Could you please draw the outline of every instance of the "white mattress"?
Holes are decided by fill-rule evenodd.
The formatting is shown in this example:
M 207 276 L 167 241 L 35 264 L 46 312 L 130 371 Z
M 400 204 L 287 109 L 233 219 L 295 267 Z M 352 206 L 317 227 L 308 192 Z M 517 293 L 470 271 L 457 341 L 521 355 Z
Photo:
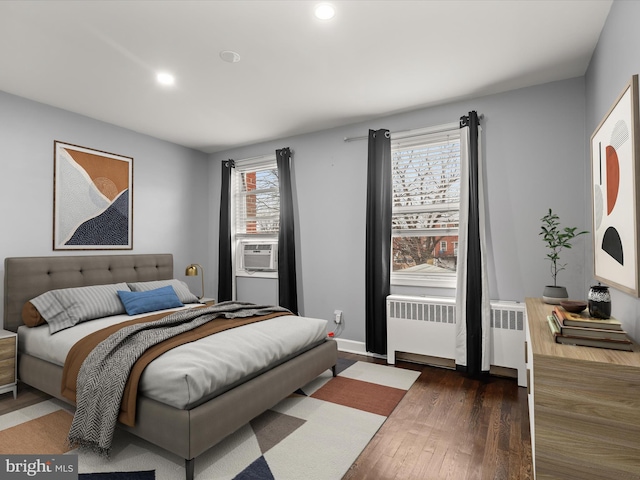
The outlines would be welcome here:
M 255 375 L 320 342 L 326 338 L 327 320 L 294 316 L 282 316 L 271 319 L 227 330 L 175 348 L 161 355 L 147 366 L 140 379 L 139 393 L 166 404 L 182 409 L 188 408 L 221 393 L 244 379 Z M 62 366 L 71 347 L 83 336 L 110 325 L 142 316 L 117 315 L 110 317 L 89 321 L 50 335 L 46 324 L 35 328 L 18 327 L 18 343 L 20 351 L 52 363 Z

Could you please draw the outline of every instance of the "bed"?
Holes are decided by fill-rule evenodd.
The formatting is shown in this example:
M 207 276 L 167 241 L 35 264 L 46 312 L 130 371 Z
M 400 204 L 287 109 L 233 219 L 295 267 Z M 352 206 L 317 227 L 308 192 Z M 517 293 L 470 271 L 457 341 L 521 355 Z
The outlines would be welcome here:
M 196 457 L 328 369 L 332 369 L 334 374 L 337 361 L 337 346 L 334 340 L 325 339 L 290 356 L 272 368 L 258 373 L 244 382 L 238 382 L 229 390 L 194 406 L 178 408 L 141 394 L 137 397 L 135 426 L 117 425 L 122 428 L 160 447 L 185 459 L 185 479 L 194 479 Z M 120 255 L 60 256 L 50 257 L 14 257 L 5 259 L 4 300 L 4 329 L 16 332 L 22 324 L 22 310 L 26 302 L 47 291 L 76 287 L 113 284 L 121 282 L 148 282 L 173 279 L 173 258 L 171 254 L 126 254 Z M 22 351 L 19 344 L 18 377 L 21 382 L 68 402 L 61 394 L 62 366 Z

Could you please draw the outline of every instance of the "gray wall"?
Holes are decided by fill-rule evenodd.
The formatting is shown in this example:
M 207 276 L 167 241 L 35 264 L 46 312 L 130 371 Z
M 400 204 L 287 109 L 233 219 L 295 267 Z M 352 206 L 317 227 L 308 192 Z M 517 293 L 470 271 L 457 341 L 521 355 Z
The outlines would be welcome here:
M 217 296 L 217 244 L 221 159 L 255 157 L 288 145 L 294 150 L 293 171 L 297 220 L 297 232 L 300 306 L 303 314 L 331 319 L 334 309 L 344 310 L 345 339 L 364 342 L 364 252 L 366 180 L 366 141 L 343 142 L 344 137 L 365 136 L 368 129 L 387 128 L 398 131 L 452 122 L 473 109 L 483 114 L 486 196 L 489 222 L 488 237 L 491 298 L 522 301 L 526 296 L 538 296 L 550 279 L 543 243 L 538 235 L 540 218 L 550 206 L 559 214 L 564 225 L 590 229 L 589 136 L 632 74 L 640 71 L 640 36 L 633 20 L 640 17 L 640 1 L 615 1 L 586 76 L 382 118 L 374 121 L 207 155 L 72 113 L 0 92 L 0 150 L 2 154 L 0 184 L 0 217 L 4 226 L 0 241 L 1 256 L 65 254 L 51 251 L 54 139 L 134 157 L 134 253 L 169 252 L 175 255 L 176 277 L 188 280 L 194 291 L 199 291 L 200 279 L 185 279 L 182 268 L 193 261 L 205 266 L 207 296 Z M 591 238 L 583 237 L 563 257 L 570 267 L 559 275 L 559 282 L 566 285 L 572 298 L 585 298 L 593 273 Z M 613 311 L 637 339 L 640 333 L 635 321 L 640 311 L 639 300 L 613 290 Z M 239 298 L 258 301 L 277 300 L 274 281 L 244 278 L 239 284 Z M 452 289 L 393 288 L 396 292 L 453 296 Z
M 133 250 L 114 253 L 172 253 L 174 257 L 174 275 L 186 281 L 184 270 L 189 263 L 196 262 L 208 267 L 212 253 L 209 243 L 208 219 L 211 215 L 207 180 L 210 162 L 205 154 L 56 108 L 5 93 L 0 91 L 0 219 L 2 230 L 0 237 L 0 256 L 42 256 L 70 254 L 78 255 L 112 253 L 95 251 L 64 252 L 52 250 L 53 202 L 53 145 L 56 140 L 127 156 L 134 157 L 133 216 Z M 189 277 L 188 281 L 194 292 L 200 292 L 200 278 Z M 0 266 L 0 282 L 4 281 L 4 262 Z M 213 278 L 208 271 L 207 282 Z
M 236 149 L 211 155 L 212 163 L 211 191 L 220 191 L 220 161 L 229 158 L 239 159 L 271 153 L 277 148 L 288 146 L 293 150 L 293 176 L 297 206 L 298 280 L 301 311 L 304 315 L 330 319 L 335 308 L 344 311 L 345 328 L 342 338 L 362 343 L 365 337 L 364 316 L 364 270 L 367 141 L 344 142 L 344 138 L 366 135 L 369 129 L 387 128 L 394 132 L 454 122 L 472 109 L 484 115 L 483 128 L 486 193 L 489 225 L 488 234 L 490 285 L 492 299 L 523 301 L 526 296 L 540 296 L 543 288 L 551 279 L 544 246 L 539 236 L 540 219 L 550 207 L 558 213 L 564 226 L 587 227 L 585 209 L 586 186 L 582 179 L 586 176 L 585 101 L 584 79 L 580 77 L 491 96 L 391 116 L 374 121 Z M 585 275 L 589 268 L 586 253 L 588 238 L 582 237 L 562 258 L 570 267 L 557 278 L 573 298 L 586 298 Z M 265 281 L 252 283 L 244 278 L 238 296 L 245 300 L 265 296 Z M 394 292 L 453 296 L 455 291 L 448 289 L 393 288 Z M 217 219 L 214 219 L 212 246 L 217 253 Z M 271 284 L 267 293 L 277 302 L 276 290 Z M 219 198 L 213 198 L 213 211 L 219 211 Z
M 585 77 L 586 93 L 586 135 L 588 139 L 611 107 L 633 74 L 640 74 L 640 30 L 637 23 L 640 18 L 640 2 L 616 0 L 611 9 Z M 640 341 L 640 326 L 637 321 L 640 316 L 640 300 L 612 288 L 612 314 L 620 319 L 635 339 Z M 589 281 L 593 283 L 593 265 L 590 264 Z M 586 192 L 585 203 L 591 204 L 590 191 Z M 585 182 L 591 182 L 591 178 L 586 177 Z M 590 161 L 587 154 L 585 164 Z M 590 256 L 594 250 L 590 245 Z

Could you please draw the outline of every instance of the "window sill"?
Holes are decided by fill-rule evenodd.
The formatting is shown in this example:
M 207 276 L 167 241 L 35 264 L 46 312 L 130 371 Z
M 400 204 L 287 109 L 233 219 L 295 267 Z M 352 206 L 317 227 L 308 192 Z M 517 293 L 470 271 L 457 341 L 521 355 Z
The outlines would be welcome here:
M 397 274 L 391 274 L 390 284 L 393 286 L 412 286 L 423 287 L 446 288 L 456 288 L 457 284 L 456 274 L 436 276 L 430 275 L 432 276 L 423 275 L 401 274 L 395 273 Z
M 236 277 L 255 278 L 264 278 L 277 279 L 278 275 L 277 271 L 253 271 L 239 270 L 235 272 Z

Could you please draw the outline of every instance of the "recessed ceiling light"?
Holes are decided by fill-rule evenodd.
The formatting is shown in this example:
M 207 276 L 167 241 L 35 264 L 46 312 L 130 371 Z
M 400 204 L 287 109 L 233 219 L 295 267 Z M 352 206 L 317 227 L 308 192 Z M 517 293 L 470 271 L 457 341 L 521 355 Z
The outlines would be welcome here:
M 236 52 L 227 50 L 225 51 L 221 51 L 220 54 L 221 59 L 229 63 L 236 63 L 240 61 L 240 55 Z
M 175 83 L 175 79 L 173 75 L 169 73 L 163 72 L 159 72 L 156 77 L 158 82 L 159 83 L 167 86 L 172 85 Z
M 314 13 L 317 18 L 323 20 L 328 20 L 334 17 L 335 13 L 335 8 L 331 4 L 325 3 L 321 3 L 315 7 Z

